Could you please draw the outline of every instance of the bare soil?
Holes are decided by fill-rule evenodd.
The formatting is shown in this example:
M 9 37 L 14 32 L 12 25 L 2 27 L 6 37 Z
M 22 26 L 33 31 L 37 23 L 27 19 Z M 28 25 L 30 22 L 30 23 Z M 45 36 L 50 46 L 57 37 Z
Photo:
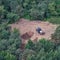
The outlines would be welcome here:
M 51 39 L 51 36 L 54 32 L 57 26 L 57 25 L 52 24 L 52 23 L 40 21 L 39 20 L 35 21 L 31 21 L 24 19 L 20 19 L 18 22 L 11 25 L 13 31 L 14 27 L 15 28 L 19 30 L 21 35 L 21 36 L 28 32 L 33 32 L 33 34 L 29 39 L 33 40 L 31 41 L 42 39 L 40 38 Z M 38 32 L 36 32 L 36 28 L 39 27 L 46 33 L 43 35 L 38 34 Z M 25 44 L 27 41 L 27 39 L 23 39 L 22 37 L 22 40 Z

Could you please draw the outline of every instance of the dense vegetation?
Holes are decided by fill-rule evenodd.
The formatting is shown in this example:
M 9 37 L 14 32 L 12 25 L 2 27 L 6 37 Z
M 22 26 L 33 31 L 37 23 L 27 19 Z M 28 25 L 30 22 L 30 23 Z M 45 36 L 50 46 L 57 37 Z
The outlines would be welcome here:
M 41 19 L 47 18 L 53 16 L 60 16 L 60 0 L 32 0 L 34 1 L 30 0 L 0 0 L 0 10 L 1 14 L 0 12 L 1 17 L 0 20 L 2 18 L 6 19 L 10 22 L 11 22 L 18 20 L 19 18 L 23 18 L 34 19 L 38 19 L 43 20 Z M 12 20 L 13 20 L 14 21 L 12 21 Z
M 51 22 L 54 23 L 59 24 L 60 22 L 60 0 L 0 0 L 0 60 L 60 60 L 60 26 L 58 27 L 57 28 L 55 32 L 52 36 L 52 39 L 50 41 L 43 39 L 42 39 L 39 41 L 35 43 L 33 43 L 30 39 L 28 42 L 25 46 L 24 50 L 23 50 L 20 48 L 22 44 L 22 43 L 19 32 L 17 29 L 15 29 L 12 31 L 11 32 L 11 27 L 8 25 L 15 22 L 19 20 L 19 18 L 25 18 L 29 19 L 33 20 L 31 19 L 39 20 L 43 20 L 47 19 L 46 20 Z
M 17 29 L 13 29 L 15 30 L 11 32 L 10 27 L 6 24 L 8 23 L 3 23 L 5 24 L 1 24 L 0 27 L 0 60 L 16 60 L 18 58 L 14 57 L 20 54 L 18 53 L 20 49 L 21 43 L 21 41 L 19 33 Z

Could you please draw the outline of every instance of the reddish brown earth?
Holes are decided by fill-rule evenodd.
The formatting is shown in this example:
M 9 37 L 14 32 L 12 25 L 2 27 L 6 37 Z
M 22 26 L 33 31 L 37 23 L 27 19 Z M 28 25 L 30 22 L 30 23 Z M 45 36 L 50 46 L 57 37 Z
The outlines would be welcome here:
M 24 19 L 20 19 L 20 21 L 18 21 L 18 22 L 11 25 L 12 29 L 17 28 L 19 30 L 22 37 L 22 40 L 25 44 L 29 38 L 30 39 L 33 41 L 35 40 L 35 41 L 40 39 L 43 38 L 47 39 L 51 39 L 51 34 L 53 34 L 57 26 L 52 24 L 53 23 L 39 21 L 31 21 Z M 42 27 L 40 28 L 46 33 L 43 35 L 41 35 L 36 32 L 36 28 L 38 27 Z M 30 37 L 27 39 L 23 39 L 23 36 L 25 36 L 25 33 L 27 37 Z M 30 35 L 29 36 L 29 34 L 30 34 Z

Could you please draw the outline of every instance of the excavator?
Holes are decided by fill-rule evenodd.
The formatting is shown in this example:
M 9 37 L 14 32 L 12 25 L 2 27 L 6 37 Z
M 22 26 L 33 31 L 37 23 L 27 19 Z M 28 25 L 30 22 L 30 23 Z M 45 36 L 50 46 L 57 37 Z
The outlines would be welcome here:
M 36 31 L 41 35 L 44 35 L 46 33 L 39 27 L 37 29 L 36 27 Z

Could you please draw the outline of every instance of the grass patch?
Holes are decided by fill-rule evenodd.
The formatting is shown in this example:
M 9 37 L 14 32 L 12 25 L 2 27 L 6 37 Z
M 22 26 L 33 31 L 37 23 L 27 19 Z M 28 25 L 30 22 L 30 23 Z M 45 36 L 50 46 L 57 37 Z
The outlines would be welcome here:
M 60 24 L 60 17 L 50 17 L 52 18 L 47 18 L 47 22 L 48 21 L 51 23 L 56 24 Z

